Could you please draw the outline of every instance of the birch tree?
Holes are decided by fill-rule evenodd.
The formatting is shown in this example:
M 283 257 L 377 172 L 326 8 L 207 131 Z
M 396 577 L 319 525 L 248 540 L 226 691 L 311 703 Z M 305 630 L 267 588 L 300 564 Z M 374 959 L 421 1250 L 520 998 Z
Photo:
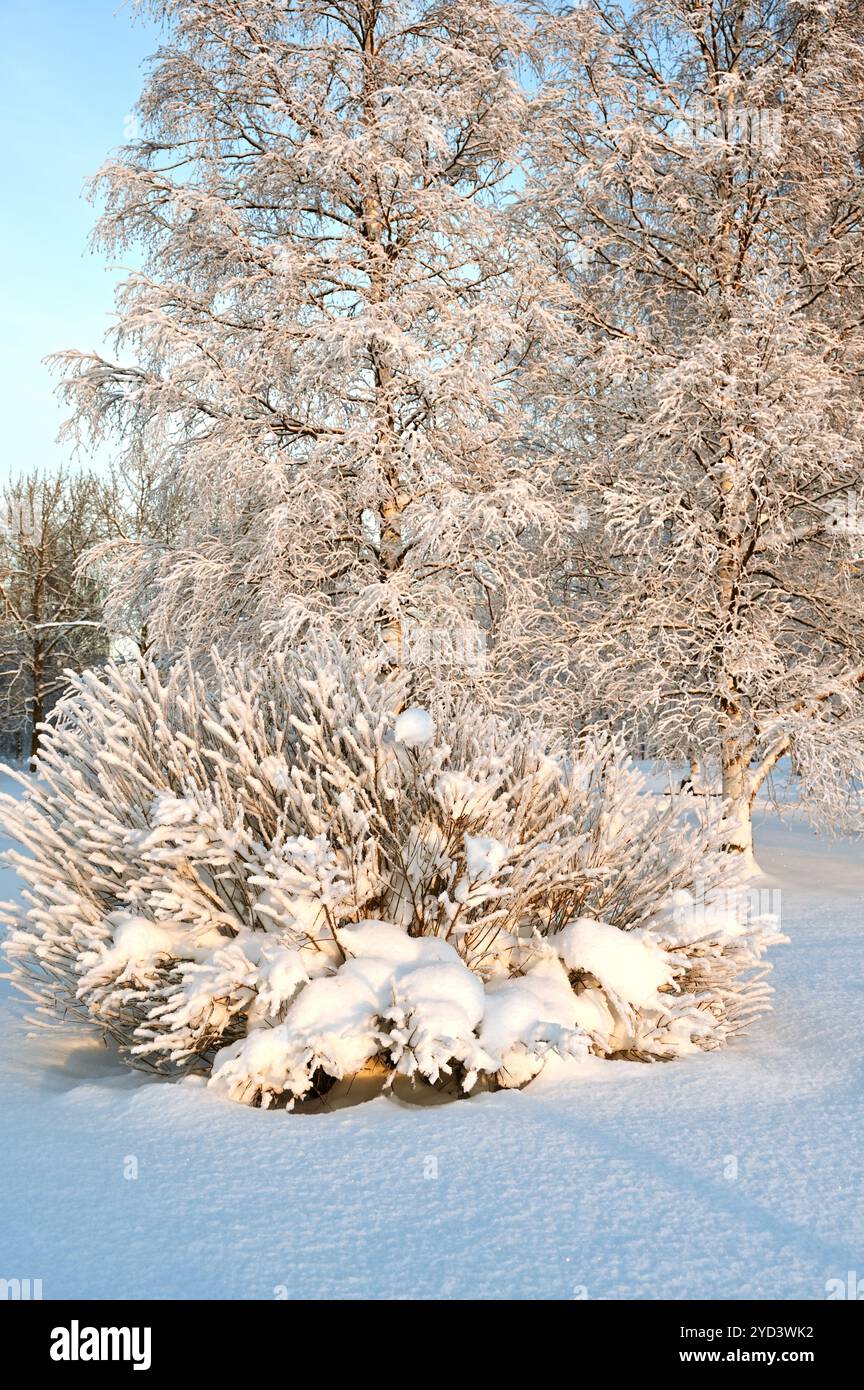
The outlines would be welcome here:
M 729 847 L 751 853 L 753 800 L 774 768 L 788 755 L 814 814 L 862 822 L 854 789 L 864 777 L 864 636 L 862 410 L 864 67 L 859 19 L 841 3 L 777 3 L 773 0 L 652 0 L 625 9 L 594 0 L 577 12 L 549 19 L 548 119 L 537 157 L 535 198 L 568 299 L 561 370 L 554 390 L 558 428 L 569 437 L 575 485 L 592 521 L 571 566 L 576 666 L 586 705 L 634 734 L 648 729 L 659 753 L 716 768 L 729 810 Z
M 549 573 L 568 513 L 555 484 L 555 462 L 530 451 L 516 377 L 544 340 L 548 311 L 541 265 L 509 215 L 528 102 L 515 74 L 527 37 L 514 7 L 487 0 L 166 0 L 149 6 L 168 26 L 138 109 L 143 136 L 107 164 L 95 185 L 106 201 L 97 240 L 113 254 L 134 243 L 144 248 L 143 268 L 129 275 L 120 293 L 116 360 L 97 354 L 64 356 L 77 430 L 118 431 L 128 447 L 168 449 L 189 485 L 194 505 L 184 539 L 160 560 L 148 630 L 163 649 L 241 645 L 254 650 L 328 629 L 368 642 L 383 639 L 403 661 L 408 629 L 448 631 L 473 623 L 494 644 L 501 669 L 537 654 Z

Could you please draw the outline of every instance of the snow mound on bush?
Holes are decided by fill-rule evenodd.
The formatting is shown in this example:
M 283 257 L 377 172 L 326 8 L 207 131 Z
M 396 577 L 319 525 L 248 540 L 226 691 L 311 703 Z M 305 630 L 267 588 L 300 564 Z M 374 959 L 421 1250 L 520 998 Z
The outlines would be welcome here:
M 656 1007 L 660 988 L 673 983 L 673 971 L 670 959 L 657 943 L 637 933 L 624 933 L 614 926 L 588 918 L 581 918 L 568 925 L 558 936 L 555 943 L 564 962 L 570 971 L 584 971 L 593 975 L 604 990 L 619 997 L 636 1006 Z
M 392 923 L 368 920 L 336 933 L 348 957 L 334 975 L 307 983 L 279 1026 L 260 1029 L 216 1054 L 210 1086 L 234 1099 L 254 1099 L 264 1105 L 287 1092 L 291 1102 L 309 1093 L 317 1071 L 335 1080 L 350 1075 L 380 1055 L 396 1073 L 434 1083 L 458 1070 L 463 1090 L 470 1090 L 480 1074 L 506 1073 L 511 1085 L 519 1085 L 537 1073 L 549 1048 L 570 1056 L 584 1056 L 588 1041 L 573 1018 L 573 996 L 563 975 L 558 983 L 538 976 L 507 981 L 488 991 L 451 945 L 437 938 L 412 938 Z
M 497 1076 L 503 1086 L 520 1086 L 526 1084 L 541 1070 L 547 1053 L 551 1052 L 580 1061 L 589 1053 L 590 1038 L 579 1022 L 578 1000 L 571 989 L 565 973 L 551 958 L 544 958 L 523 976 L 508 979 L 488 987 L 486 998 L 486 1008 L 480 1032 L 481 1043 L 498 1061 Z

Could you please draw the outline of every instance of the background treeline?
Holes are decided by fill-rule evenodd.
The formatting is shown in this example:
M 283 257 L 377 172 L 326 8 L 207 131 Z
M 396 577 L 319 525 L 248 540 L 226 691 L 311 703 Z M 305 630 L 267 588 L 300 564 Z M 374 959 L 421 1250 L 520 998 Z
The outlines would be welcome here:
M 104 474 L 90 470 L 28 471 L 9 479 L 0 492 L 0 758 L 19 762 L 36 755 L 40 723 L 49 716 L 66 683 L 65 672 L 99 665 L 111 656 L 134 656 L 147 649 L 146 623 L 135 607 L 126 604 L 121 611 L 108 605 L 107 565 L 113 546 L 170 542 L 171 528 L 179 523 L 179 495 L 159 480 L 155 471 L 143 462 Z

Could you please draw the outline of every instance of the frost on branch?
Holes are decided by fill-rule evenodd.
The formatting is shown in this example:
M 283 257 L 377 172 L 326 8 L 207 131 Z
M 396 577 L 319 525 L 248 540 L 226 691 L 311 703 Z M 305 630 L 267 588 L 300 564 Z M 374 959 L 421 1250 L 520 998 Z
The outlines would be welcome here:
M 374 1062 L 390 1075 L 469 1090 L 478 1082 L 519 1087 L 538 1073 L 548 1055 L 666 1057 L 721 1044 L 767 1003 L 760 957 L 777 935 L 771 922 L 741 915 L 716 827 L 691 823 L 675 797 L 654 798 L 613 745 L 585 744 L 574 757 L 469 706 L 439 703 L 432 711 L 408 705 L 405 675 L 355 664 L 335 645 L 275 659 L 264 669 L 218 666 L 206 680 L 192 669 L 90 672 L 77 679 L 21 800 L 3 799 L 5 829 L 23 848 L 10 856 L 28 887 L 23 904 L 6 908 L 13 978 L 44 1019 L 72 1017 L 111 1035 L 129 1062 L 164 1072 L 203 1071 L 216 1091 L 250 1104 L 293 1103 Z

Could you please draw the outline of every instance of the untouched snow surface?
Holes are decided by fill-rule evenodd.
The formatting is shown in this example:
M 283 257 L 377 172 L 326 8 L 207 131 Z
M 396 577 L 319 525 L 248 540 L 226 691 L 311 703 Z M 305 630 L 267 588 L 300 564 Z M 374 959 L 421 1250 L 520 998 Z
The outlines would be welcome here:
M 444 1106 L 417 1107 L 390 1098 L 314 1116 L 257 1111 L 222 1101 L 196 1082 L 174 1085 L 122 1071 L 101 1044 L 27 1038 L 6 984 L 0 1002 L 0 1076 L 4 1162 L 0 1220 L 2 1277 L 42 1279 L 44 1298 L 449 1298 L 825 1298 L 827 1280 L 864 1277 L 864 1217 L 860 1019 L 864 947 L 864 851 L 860 845 L 818 840 L 802 822 L 765 817 L 757 830 L 767 887 L 782 885 L 782 925 L 792 943 L 774 951 L 775 1011 L 728 1051 L 653 1066 L 592 1060 L 550 1069 L 525 1092 L 488 1094 Z M 3 896 L 16 891 L 7 870 Z

